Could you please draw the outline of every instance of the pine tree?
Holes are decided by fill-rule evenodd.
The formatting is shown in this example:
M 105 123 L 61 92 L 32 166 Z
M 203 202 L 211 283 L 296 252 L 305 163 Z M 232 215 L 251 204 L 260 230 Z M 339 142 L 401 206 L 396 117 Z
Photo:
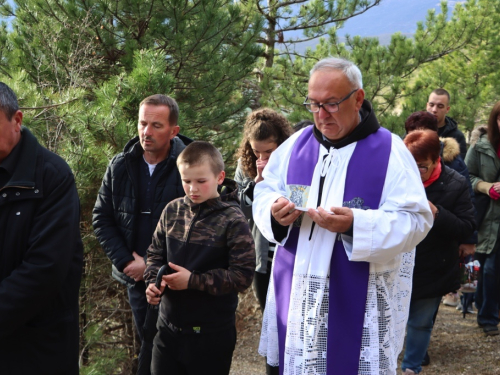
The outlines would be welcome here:
M 465 14 L 469 15 L 466 19 L 477 24 L 476 30 L 472 36 L 471 41 L 459 49 L 441 59 L 435 61 L 421 69 L 412 83 L 410 90 L 418 90 L 423 93 L 418 96 L 409 96 L 404 102 L 402 116 L 406 116 L 414 111 L 425 109 L 426 101 L 431 91 L 436 88 L 444 88 L 450 92 L 451 99 L 449 116 L 457 120 L 460 128 L 467 136 L 475 126 L 485 124 L 492 107 L 500 97 L 500 73 L 497 68 L 500 55 L 500 35 L 497 31 L 497 27 L 500 23 L 500 4 L 496 1 L 482 0 L 478 1 L 469 1 L 463 4 Z M 478 13 L 484 13 L 486 17 L 472 17 Z
M 82 230 L 85 246 L 85 265 L 81 293 L 81 342 L 83 373 L 133 372 L 130 362 L 137 350 L 137 342 L 134 337 L 131 314 L 126 302 L 125 289 L 110 278 L 110 263 L 95 239 L 91 224 L 91 213 L 105 169 L 112 156 L 121 151 L 126 142 L 137 134 L 137 118 L 139 102 L 150 94 L 162 93 L 174 97 L 180 105 L 180 124 L 182 133 L 196 139 L 211 140 L 223 150 L 227 160 L 231 159 L 245 112 L 253 97 L 249 76 L 262 49 L 255 41 L 261 29 L 259 17 L 245 14 L 239 5 L 225 0 L 198 0 L 158 2 L 127 1 L 17 0 L 15 9 L 5 2 L 0 2 L 0 13 L 5 16 L 13 16 L 9 30 L 4 23 L 0 29 L 0 79 L 10 85 L 18 95 L 25 118 L 24 125 L 30 128 L 44 145 L 67 160 L 75 174 L 82 206 Z
M 397 133 L 402 134 L 405 115 L 409 114 L 405 102 L 409 97 L 419 101 L 420 96 L 425 97 L 417 110 L 425 110 L 425 104 L 428 94 L 422 80 L 416 78 L 419 71 L 446 56 L 457 53 L 470 44 L 492 17 L 486 5 L 492 0 L 468 0 L 463 6 L 457 3 L 449 20 L 447 2 L 441 2 L 442 13 L 436 14 L 433 10 L 429 11 L 426 21 L 418 23 L 416 33 L 412 39 L 397 33 L 393 35 L 388 46 L 381 46 L 377 38 L 347 37 L 345 42 L 341 43 L 337 37 L 335 28 L 330 29 L 328 39 L 322 37 L 314 50 L 308 49 L 304 56 L 292 58 L 286 55 L 276 59 L 272 68 L 268 70 L 262 81 L 262 104 L 276 106 L 289 115 L 289 119 L 293 122 L 312 117 L 301 105 L 307 95 L 307 84 L 310 70 L 317 61 L 328 56 L 340 56 L 350 59 L 359 66 L 363 74 L 363 81 L 367 99 L 371 101 L 379 120 L 384 126 Z

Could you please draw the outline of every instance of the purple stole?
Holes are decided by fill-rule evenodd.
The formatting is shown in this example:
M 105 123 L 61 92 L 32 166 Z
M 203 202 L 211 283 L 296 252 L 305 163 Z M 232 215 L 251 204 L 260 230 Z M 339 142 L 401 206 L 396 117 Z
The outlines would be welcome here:
M 330 268 L 327 355 L 327 375 L 357 375 L 358 371 L 369 276 L 369 262 L 352 262 L 348 260 L 342 241 L 337 238 L 334 244 Z M 347 202 L 363 200 L 365 208 L 378 209 L 385 180 L 391 148 L 391 133 L 382 127 L 375 132 L 358 142 L 348 165 L 343 201 L 345 206 Z M 277 314 L 280 373 L 282 375 L 284 368 L 284 351 L 293 272 L 300 227 L 293 227 L 284 246 L 278 246 L 275 256 L 273 276 Z M 304 130 L 297 140 L 291 155 L 287 173 L 287 184 L 311 186 L 312 177 L 318 160 L 320 143 L 316 140 L 310 127 Z

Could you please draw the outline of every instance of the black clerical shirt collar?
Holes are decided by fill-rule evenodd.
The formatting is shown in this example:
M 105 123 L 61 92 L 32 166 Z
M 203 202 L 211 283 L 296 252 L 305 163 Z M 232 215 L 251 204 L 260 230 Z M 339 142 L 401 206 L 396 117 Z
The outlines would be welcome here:
M 313 132 L 316 139 L 326 148 L 334 147 L 338 149 L 365 138 L 369 135 L 377 131 L 380 127 L 380 126 L 373 112 L 370 102 L 364 100 L 364 101 L 359 113 L 360 117 L 360 122 L 348 136 L 336 142 L 333 142 L 325 138 L 321 132 L 314 125 Z

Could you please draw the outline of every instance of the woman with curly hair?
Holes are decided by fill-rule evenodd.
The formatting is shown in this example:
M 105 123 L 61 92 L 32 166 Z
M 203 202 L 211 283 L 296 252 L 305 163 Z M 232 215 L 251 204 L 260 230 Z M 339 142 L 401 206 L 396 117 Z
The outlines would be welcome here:
M 275 248 L 275 244 L 268 241 L 260 232 L 253 220 L 252 211 L 253 192 L 255 185 L 263 180 L 262 173 L 273 151 L 292 134 L 293 130 L 285 117 L 273 110 L 266 108 L 255 111 L 248 115 L 244 128 L 243 137 L 238 152 L 238 164 L 234 179 L 239 184 L 241 206 L 248 220 L 255 241 L 256 261 L 256 271 L 254 276 L 253 287 L 262 311 L 264 311 L 271 270 L 272 261 Z M 267 374 L 277 373 L 277 368 L 273 368 L 267 365 Z

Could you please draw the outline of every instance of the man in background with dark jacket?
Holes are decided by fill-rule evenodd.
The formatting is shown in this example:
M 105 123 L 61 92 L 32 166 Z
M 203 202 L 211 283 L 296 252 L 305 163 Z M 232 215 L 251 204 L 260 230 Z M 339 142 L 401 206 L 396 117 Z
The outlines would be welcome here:
M 168 96 L 157 94 L 146 98 L 139 105 L 138 136 L 128 142 L 123 151 L 112 159 L 105 173 L 93 212 L 93 224 L 96 236 L 107 255 L 112 262 L 113 277 L 128 287 L 129 300 L 140 339 L 143 340 L 143 327 L 147 309 L 146 290 L 143 274 L 146 266 L 144 257 L 151 242 L 152 236 L 164 208 L 170 201 L 184 195 L 182 184 L 176 164 L 176 158 L 191 140 L 179 135 L 178 117 L 179 111 L 176 101 Z
M 467 151 L 466 143 L 464 135 L 458 128 L 456 121 L 446 115 L 450 109 L 450 94 L 445 89 L 439 88 L 431 92 L 428 100 L 426 110 L 435 116 L 438 122 L 438 135 L 443 138 L 450 137 L 454 138 L 459 143 L 460 149 L 460 155 L 462 159 L 464 159 Z
M 79 353 L 78 299 L 82 268 L 83 249 L 79 227 L 80 206 L 73 174 L 63 159 L 41 146 L 29 130 L 22 126 L 23 115 L 18 106 L 16 95 L 8 86 L 0 81 L 0 373 L 7 375 L 75 375 L 79 373 L 78 361 Z

